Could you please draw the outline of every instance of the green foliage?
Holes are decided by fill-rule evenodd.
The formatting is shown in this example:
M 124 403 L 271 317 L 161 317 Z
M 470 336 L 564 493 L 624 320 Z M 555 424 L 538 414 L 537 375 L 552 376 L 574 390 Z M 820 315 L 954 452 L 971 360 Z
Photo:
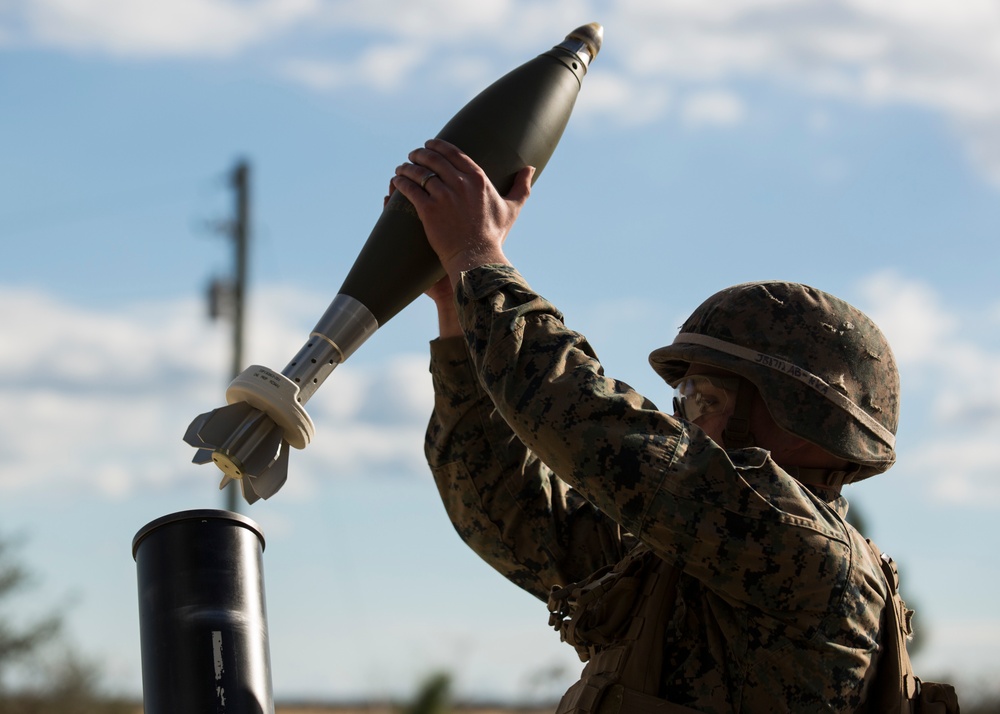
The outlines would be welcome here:
M 1000 701 L 994 701 L 992 702 L 981 702 L 975 703 L 971 706 L 962 705 L 962 710 L 963 714 L 1000 714 Z
M 6 692 L 8 680 L 11 671 L 35 655 L 46 643 L 51 642 L 60 629 L 61 623 L 58 617 L 52 616 L 30 624 L 17 623 L 17 619 L 0 610 L 0 697 Z M 28 572 L 14 557 L 14 544 L 8 540 L 0 539 L 0 603 L 7 603 L 10 598 L 29 584 L 30 580 Z
M 15 557 L 15 543 L 0 537 L 0 654 L 0 714 L 129 714 L 135 708 L 123 703 L 110 701 L 100 695 L 99 668 L 75 655 L 61 640 L 62 622 L 58 615 L 47 616 L 26 625 L 14 610 L 11 598 L 31 583 L 30 573 Z M 21 675 L 16 686 L 11 682 L 15 674 Z
M 985 680 L 957 687 L 962 714 L 1000 714 L 1000 687 L 995 681 Z
M 451 692 L 451 676 L 446 673 L 437 673 L 427 678 L 421 685 L 414 699 L 408 704 L 402 708 L 402 714 L 448 714 L 452 711 Z

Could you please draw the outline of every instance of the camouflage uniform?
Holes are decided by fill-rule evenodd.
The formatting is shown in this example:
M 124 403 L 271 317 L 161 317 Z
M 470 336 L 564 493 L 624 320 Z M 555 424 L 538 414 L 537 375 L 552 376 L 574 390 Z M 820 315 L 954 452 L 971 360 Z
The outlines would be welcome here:
M 455 293 L 465 337 L 432 341 L 432 371 L 436 400 L 426 439 L 426 454 L 449 517 L 463 540 L 506 578 L 543 600 L 553 588 L 580 581 L 642 547 L 680 571 L 673 611 L 665 625 L 662 666 L 656 696 L 704 712 L 853 712 L 871 679 L 887 587 L 863 537 L 844 521 L 848 503 L 834 492 L 801 484 L 756 447 L 726 452 L 698 428 L 662 412 L 626 384 L 606 377 L 586 338 L 565 328 L 560 312 L 530 289 L 513 267 L 485 266 L 465 273 Z

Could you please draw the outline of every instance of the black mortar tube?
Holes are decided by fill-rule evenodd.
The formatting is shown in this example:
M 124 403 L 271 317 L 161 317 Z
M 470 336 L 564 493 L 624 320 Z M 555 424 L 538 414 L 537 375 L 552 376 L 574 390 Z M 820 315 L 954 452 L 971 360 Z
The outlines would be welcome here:
M 137 565 L 144 713 L 149 714 L 274 714 L 262 563 L 264 537 L 258 524 L 241 514 L 217 510 L 191 510 L 168 515 L 153 521 L 137 532 L 131 549 Z

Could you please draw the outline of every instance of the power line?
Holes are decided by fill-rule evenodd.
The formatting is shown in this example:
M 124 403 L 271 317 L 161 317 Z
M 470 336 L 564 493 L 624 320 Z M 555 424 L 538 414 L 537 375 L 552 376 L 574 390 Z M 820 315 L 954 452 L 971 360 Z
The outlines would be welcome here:
M 190 179 L 185 179 L 183 183 L 172 182 L 168 185 L 138 187 L 122 192 L 105 194 L 91 199 L 60 203 L 49 200 L 42 206 L 0 215 L 0 230 L 7 234 L 49 229 L 76 223 L 119 217 L 147 209 L 171 204 L 190 197 Z

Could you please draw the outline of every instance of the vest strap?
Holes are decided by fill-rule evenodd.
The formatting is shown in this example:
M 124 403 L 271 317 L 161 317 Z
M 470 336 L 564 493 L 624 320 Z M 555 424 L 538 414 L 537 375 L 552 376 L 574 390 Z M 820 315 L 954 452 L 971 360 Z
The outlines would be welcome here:
M 562 633 L 563 639 L 574 645 L 587 663 L 578 682 L 569 689 L 560 701 L 555 714 L 700 714 L 695 710 L 657 698 L 663 666 L 664 632 L 674 612 L 680 569 L 660 559 L 643 546 L 639 546 L 613 569 L 598 572 L 586 581 L 563 588 L 554 589 L 550 597 L 551 624 Z M 586 622 L 587 609 L 595 607 L 605 614 L 610 610 L 600 607 L 599 598 L 612 595 L 619 588 L 634 589 L 637 580 L 642 583 L 636 596 L 623 598 L 629 604 L 627 626 L 614 643 L 596 645 L 594 628 L 576 627 L 580 622 Z

